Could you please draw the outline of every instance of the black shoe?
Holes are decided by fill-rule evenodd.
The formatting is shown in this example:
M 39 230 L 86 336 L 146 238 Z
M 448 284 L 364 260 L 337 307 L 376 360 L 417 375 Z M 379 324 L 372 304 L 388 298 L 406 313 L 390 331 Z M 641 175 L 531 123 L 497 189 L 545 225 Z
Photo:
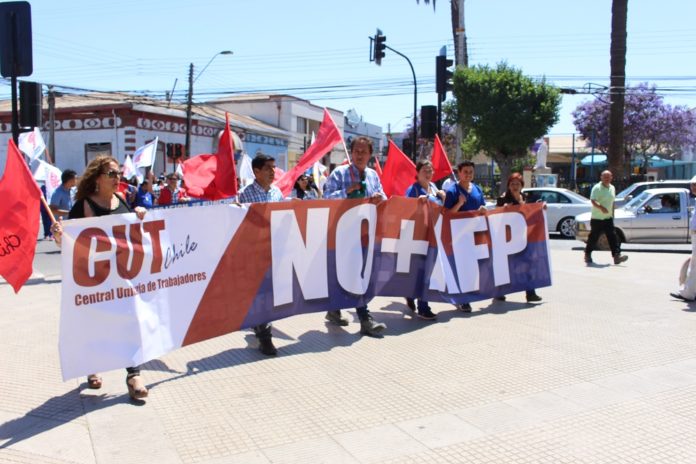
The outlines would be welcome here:
M 628 260 L 628 256 L 622 255 L 615 255 L 614 258 L 614 264 L 617 265 L 622 263 Z
M 694 300 L 687 299 L 687 298 L 678 293 L 674 292 L 670 292 L 669 295 L 674 298 L 680 300 L 687 302 L 693 302 Z
M 335 310 L 333 311 L 328 311 L 325 316 L 326 320 L 331 323 L 340 326 L 345 326 L 349 325 L 349 320 L 343 317 L 340 310 Z
M 415 301 L 413 298 L 408 298 L 407 296 L 406 300 L 406 304 L 409 309 L 413 312 L 417 311 L 416 310 L 416 306 Z
M 263 339 L 259 339 L 259 349 L 264 355 L 269 356 L 273 356 L 277 355 L 277 350 L 273 343 L 271 338 L 265 338 Z
M 373 336 L 379 336 L 384 329 L 386 329 L 386 325 L 382 323 L 376 322 L 370 315 L 367 319 L 360 321 L 361 326 L 360 333 L 364 335 Z
M 459 311 L 461 311 L 465 313 L 470 313 L 472 312 L 472 308 L 470 304 L 468 303 L 464 303 L 466 304 L 457 304 L 456 307 Z
M 430 307 L 418 311 L 417 316 L 419 318 L 425 320 L 435 320 L 438 316 L 432 312 Z
M 506 301 L 506 296 L 502 295 L 504 296 L 499 296 L 494 298 L 494 300 L 499 301 Z
M 530 295 L 529 294 L 526 298 L 526 301 L 531 303 L 532 302 L 538 302 L 542 301 L 542 298 L 538 295 L 535 293 Z
M 586 264 L 590 264 L 594 262 L 593 261 L 590 254 L 589 253 L 585 253 L 584 257 L 584 261 Z

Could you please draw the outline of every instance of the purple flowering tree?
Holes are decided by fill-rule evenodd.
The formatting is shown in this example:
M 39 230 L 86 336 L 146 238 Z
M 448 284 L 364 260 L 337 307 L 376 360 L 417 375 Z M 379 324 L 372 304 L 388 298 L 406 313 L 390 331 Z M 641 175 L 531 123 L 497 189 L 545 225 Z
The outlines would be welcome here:
M 696 111 L 684 106 L 672 106 L 664 103 L 663 97 L 656 93 L 656 88 L 643 83 L 635 87 L 627 87 L 624 109 L 624 143 L 625 165 L 630 166 L 629 161 L 635 161 L 647 168 L 649 159 L 656 154 L 665 157 L 675 157 L 696 143 Z M 595 148 L 606 154 L 609 148 L 609 126 L 610 104 L 603 96 L 592 100 L 581 103 L 572 114 L 576 128 L 590 144 L 594 141 Z

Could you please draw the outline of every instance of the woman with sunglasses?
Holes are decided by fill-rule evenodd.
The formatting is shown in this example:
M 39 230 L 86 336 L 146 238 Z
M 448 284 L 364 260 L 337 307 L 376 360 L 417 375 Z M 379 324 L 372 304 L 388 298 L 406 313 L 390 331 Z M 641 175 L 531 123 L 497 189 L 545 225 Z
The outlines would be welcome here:
M 90 162 L 78 184 L 74 205 L 70 211 L 68 218 L 73 219 L 127 213 L 131 212 L 131 210 L 123 197 L 117 193 L 121 175 L 118 162 L 114 158 L 107 156 L 98 156 Z M 148 391 L 140 375 L 140 369 L 136 367 L 128 367 L 126 381 L 130 397 L 139 401 L 148 396 Z M 102 378 L 96 374 L 92 374 L 87 377 L 88 388 L 99 389 L 102 385 Z M 62 233 L 62 227 L 58 221 L 52 227 L 56 242 L 60 246 Z M 146 212 L 146 208 L 136 207 L 134 211 L 139 219 L 143 219 Z
M 303 173 L 297 180 L 291 193 L 291 198 L 295 198 L 305 200 L 318 199 L 320 196 L 318 192 L 314 186 L 313 182 L 309 176 Z

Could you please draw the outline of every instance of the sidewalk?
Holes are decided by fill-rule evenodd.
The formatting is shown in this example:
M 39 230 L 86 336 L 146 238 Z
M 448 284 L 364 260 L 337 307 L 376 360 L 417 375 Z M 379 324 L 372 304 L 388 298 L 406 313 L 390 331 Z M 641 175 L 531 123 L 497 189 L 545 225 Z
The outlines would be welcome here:
M 243 331 L 191 346 L 145 365 L 143 373 L 151 394 L 144 406 L 128 401 L 124 371 L 105 372 L 102 390 L 85 390 L 85 378 L 62 383 L 57 348 L 60 282 L 39 277 L 15 296 L 8 284 L 0 283 L 0 463 L 245 463 L 648 463 L 696 463 L 696 306 L 670 299 L 684 254 L 629 251 L 626 265 L 611 266 L 609 252 L 595 252 L 595 265 L 588 269 L 582 262 L 582 251 L 553 248 L 554 287 L 539 289 L 544 303 L 535 306 L 524 304 L 524 293 L 510 295 L 507 302 L 478 301 L 471 316 L 456 312 L 451 305 L 433 304 L 439 322 L 433 323 L 412 319 L 401 299 L 377 298 L 371 305 L 375 318 L 389 325 L 384 339 L 360 338 L 354 310 L 347 312 L 353 321 L 346 329 L 325 325 L 322 314 L 303 315 L 273 323 L 279 357 L 267 358 L 259 353 L 252 333 Z

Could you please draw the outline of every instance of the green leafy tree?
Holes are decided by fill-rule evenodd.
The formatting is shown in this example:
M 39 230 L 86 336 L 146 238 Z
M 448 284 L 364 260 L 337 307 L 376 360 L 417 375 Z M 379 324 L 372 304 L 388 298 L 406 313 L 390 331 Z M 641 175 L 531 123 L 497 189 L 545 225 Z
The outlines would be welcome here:
M 470 156 L 480 151 L 493 158 L 499 166 L 503 182 L 510 174 L 515 160 L 528 156 L 530 147 L 558 121 L 561 98 L 560 91 L 543 80 L 537 81 L 523 75 L 521 71 L 501 62 L 494 68 L 486 66 L 477 66 L 469 68 L 458 67 L 454 75 L 454 95 L 456 99 L 455 116 L 466 134 L 463 143 L 464 152 Z

